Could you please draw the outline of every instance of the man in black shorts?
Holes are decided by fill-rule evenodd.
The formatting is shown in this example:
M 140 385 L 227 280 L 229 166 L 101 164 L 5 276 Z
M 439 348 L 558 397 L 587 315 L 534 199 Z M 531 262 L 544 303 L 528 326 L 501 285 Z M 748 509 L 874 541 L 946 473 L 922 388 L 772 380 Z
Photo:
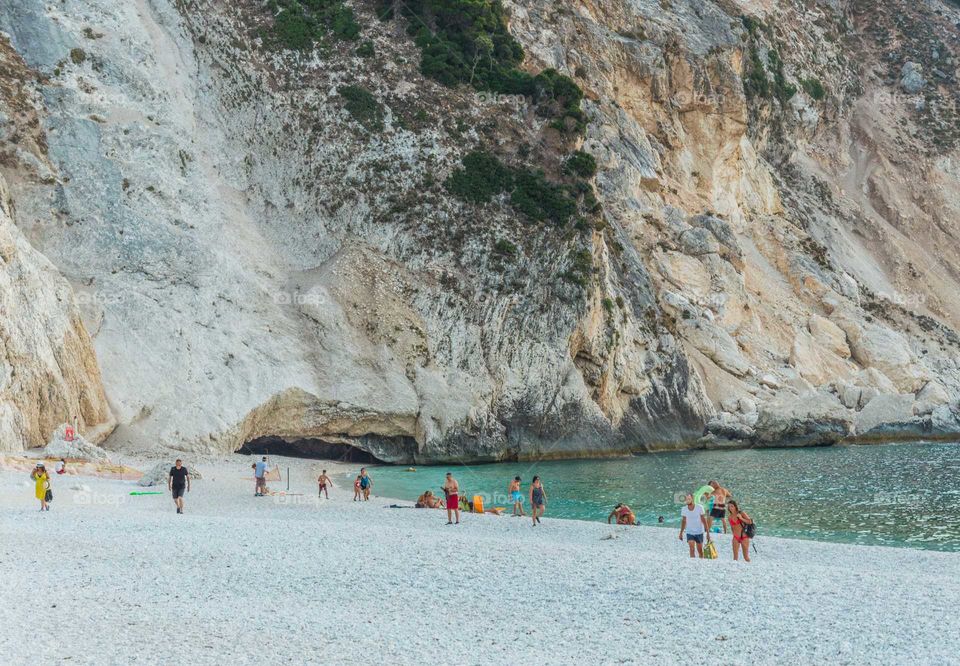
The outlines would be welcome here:
M 168 477 L 168 487 L 171 491 L 176 506 L 178 515 L 183 513 L 183 496 L 185 491 L 189 493 L 190 487 L 190 477 L 187 468 L 182 465 L 182 460 L 178 458 L 175 462 L 175 466 L 171 468 Z
M 730 491 L 720 485 L 717 481 L 713 480 L 707 483 L 713 490 L 712 496 L 714 501 L 713 506 L 707 519 L 707 531 L 711 533 L 714 520 L 720 520 L 721 522 L 723 533 L 727 534 L 726 503 L 730 496 Z

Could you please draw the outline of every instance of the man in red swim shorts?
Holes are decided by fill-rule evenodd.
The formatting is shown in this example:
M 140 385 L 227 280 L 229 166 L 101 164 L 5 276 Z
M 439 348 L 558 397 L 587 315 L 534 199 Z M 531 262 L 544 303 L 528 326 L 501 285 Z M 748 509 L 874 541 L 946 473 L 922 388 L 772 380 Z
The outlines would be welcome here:
M 446 481 L 443 487 L 446 498 L 446 505 L 448 517 L 448 525 L 453 524 L 453 518 L 454 512 L 456 517 L 456 524 L 459 524 L 460 520 L 459 495 L 459 488 L 458 483 L 453 477 L 452 473 L 446 473 Z

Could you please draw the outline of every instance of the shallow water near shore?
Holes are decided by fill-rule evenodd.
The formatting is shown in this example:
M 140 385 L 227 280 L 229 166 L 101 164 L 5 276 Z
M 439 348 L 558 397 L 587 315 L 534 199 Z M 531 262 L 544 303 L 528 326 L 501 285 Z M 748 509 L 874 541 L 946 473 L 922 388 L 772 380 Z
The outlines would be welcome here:
M 699 451 L 647 454 L 621 459 L 510 463 L 417 468 L 415 473 L 404 467 L 377 467 L 371 470 L 377 495 L 414 501 L 427 488 L 440 495 L 446 471 L 454 472 L 465 495 L 483 494 L 486 507 L 499 506 L 511 511 L 506 485 L 514 476 L 521 475 L 525 498 L 533 475 L 540 475 L 548 493 L 547 517 L 604 521 L 616 502 L 625 502 L 635 511 L 640 524 L 656 526 L 661 515 L 668 526 L 678 527 L 681 496 L 716 478 L 727 487 L 758 525 L 758 537 L 765 535 L 859 544 L 909 547 L 960 552 L 960 443 L 915 443 L 791 449 L 754 449 L 735 451 Z

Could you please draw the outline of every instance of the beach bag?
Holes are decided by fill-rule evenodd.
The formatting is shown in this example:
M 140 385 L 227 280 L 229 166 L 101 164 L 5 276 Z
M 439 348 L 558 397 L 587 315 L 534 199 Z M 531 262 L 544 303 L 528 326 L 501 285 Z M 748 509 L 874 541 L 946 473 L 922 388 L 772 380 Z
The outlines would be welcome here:
M 743 534 L 748 538 L 753 539 L 756 533 L 756 524 L 752 522 L 743 526 Z
M 705 559 L 717 559 L 718 556 L 716 548 L 712 541 L 706 544 L 703 551 Z
M 47 488 L 45 492 L 45 501 L 47 502 L 51 502 L 53 498 L 53 494 L 51 489 Z

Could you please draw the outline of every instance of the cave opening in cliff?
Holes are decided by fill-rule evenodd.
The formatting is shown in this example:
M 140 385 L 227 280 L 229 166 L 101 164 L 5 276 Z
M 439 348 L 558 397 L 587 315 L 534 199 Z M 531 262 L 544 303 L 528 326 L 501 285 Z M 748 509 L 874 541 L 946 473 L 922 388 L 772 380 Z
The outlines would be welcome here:
M 265 436 L 248 441 L 237 451 L 242 454 L 253 455 L 274 455 L 301 458 L 365 464 L 382 464 L 383 462 L 368 452 L 350 444 L 342 442 L 331 442 L 316 438 L 308 438 L 289 440 L 274 436 Z

